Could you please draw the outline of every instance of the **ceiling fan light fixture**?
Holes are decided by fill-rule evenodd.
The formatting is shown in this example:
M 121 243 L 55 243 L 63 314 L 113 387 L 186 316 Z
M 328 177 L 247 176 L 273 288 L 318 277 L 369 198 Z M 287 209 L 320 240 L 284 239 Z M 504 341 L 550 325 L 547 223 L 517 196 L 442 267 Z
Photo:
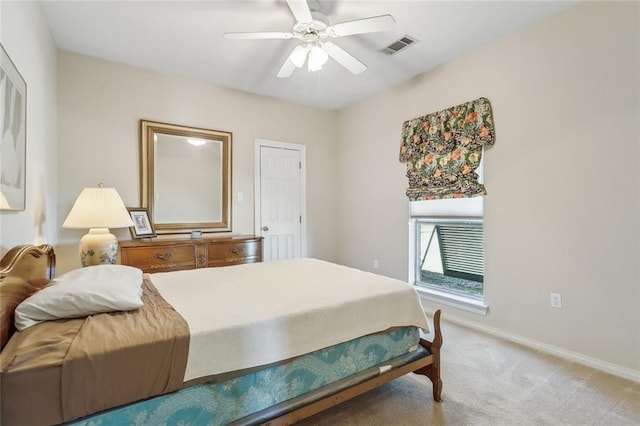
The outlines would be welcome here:
M 309 51 L 308 69 L 310 72 L 321 70 L 323 65 L 327 62 L 328 58 L 327 52 L 320 46 L 316 45 Z
M 301 68 L 304 64 L 306 60 L 309 50 L 307 47 L 300 45 L 295 48 L 290 55 L 289 59 L 297 68 Z
M 225 33 L 224 37 L 228 39 L 295 39 L 299 40 L 300 45 L 293 49 L 277 73 L 278 78 L 289 78 L 297 68 L 302 68 L 306 61 L 308 72 L 320 71 L 330 57 L 354 75 L 359 75 L 367 69 L 366 65 L 337 45 L 326 39 L 331 38 L 393 30 L 397 21 L 389 14 L 345 21 L 331 26 L 326 15 L 321 12 L 318 0 L 285 0 L 296 21 L 291 32 L 276 32 L 270 31 L 262 32 Z

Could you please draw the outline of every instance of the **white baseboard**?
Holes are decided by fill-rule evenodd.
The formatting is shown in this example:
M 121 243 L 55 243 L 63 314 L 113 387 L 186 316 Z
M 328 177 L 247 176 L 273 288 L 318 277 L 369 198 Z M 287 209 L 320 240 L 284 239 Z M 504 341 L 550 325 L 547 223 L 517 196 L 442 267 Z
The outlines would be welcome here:
M 535 349 L 545 353 L 557 356 L 564 359 L 584 365 L 636 382 L 640 383 L 640 371 L 632 369 L 604 361 L 575 352 L 541 342 L 481 324 L 474 321 L 470 321 L 447 313 L 446 320 L 472 329 Z M 433 315 L 434 310 L 425 310 L 428 314 Z

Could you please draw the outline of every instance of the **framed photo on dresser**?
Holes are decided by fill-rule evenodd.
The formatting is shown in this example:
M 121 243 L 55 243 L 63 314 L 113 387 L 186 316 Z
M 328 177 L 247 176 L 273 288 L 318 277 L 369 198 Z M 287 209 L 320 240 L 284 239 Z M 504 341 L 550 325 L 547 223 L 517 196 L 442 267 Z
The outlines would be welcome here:
M 156 236 L 156 233 L 153 227 L 152 223 L 149 218 L 149 213 L 147 208 L 127 208 L 128 211 L 134 224 L 135 225 L 129 228 L 133 239 L 142 238 L 152 238 Z

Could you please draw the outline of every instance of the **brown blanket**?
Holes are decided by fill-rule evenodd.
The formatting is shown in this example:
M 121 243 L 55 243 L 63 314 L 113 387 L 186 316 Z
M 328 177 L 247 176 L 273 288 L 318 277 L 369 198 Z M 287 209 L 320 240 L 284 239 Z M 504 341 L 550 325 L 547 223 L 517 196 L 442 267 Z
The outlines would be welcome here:
M 45 322 L 14 334 L 0 354 L 1 406 L 1 425 L 34 425 L 62 423 L 110 408 L 178 390 L 182 388 L 189 344 L 189 330 L 186 322 L 159 294 L 150 282 L 145 282 L 143 298 L 144 306 L 136 311 L 99 314 L 83 318 Z

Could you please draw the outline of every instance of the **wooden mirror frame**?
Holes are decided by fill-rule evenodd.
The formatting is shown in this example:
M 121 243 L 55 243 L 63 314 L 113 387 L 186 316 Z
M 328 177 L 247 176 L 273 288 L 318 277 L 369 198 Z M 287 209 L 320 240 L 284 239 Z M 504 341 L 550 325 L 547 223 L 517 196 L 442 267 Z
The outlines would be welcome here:
M 188 234 L 193 231 L 212 232 L 228 232 L 232 231 L 231 218 L 231 151 L 232 133 L 223 131 L 198 128 L 144 120 L 140 120 L 141 162 L 141 178 L 140 185 L 141 207 L 148 209 L 157 234 Z M 217 141 L 222 143 L 222 156 L 221 161 L 222 171 L 221 218 L 220 222 L 192 222 L 158 223 L 154 222 L 156 216 L 154 209 L 155 146 L 154 142 L 156 134 L 161 134 L 194 138 Z

